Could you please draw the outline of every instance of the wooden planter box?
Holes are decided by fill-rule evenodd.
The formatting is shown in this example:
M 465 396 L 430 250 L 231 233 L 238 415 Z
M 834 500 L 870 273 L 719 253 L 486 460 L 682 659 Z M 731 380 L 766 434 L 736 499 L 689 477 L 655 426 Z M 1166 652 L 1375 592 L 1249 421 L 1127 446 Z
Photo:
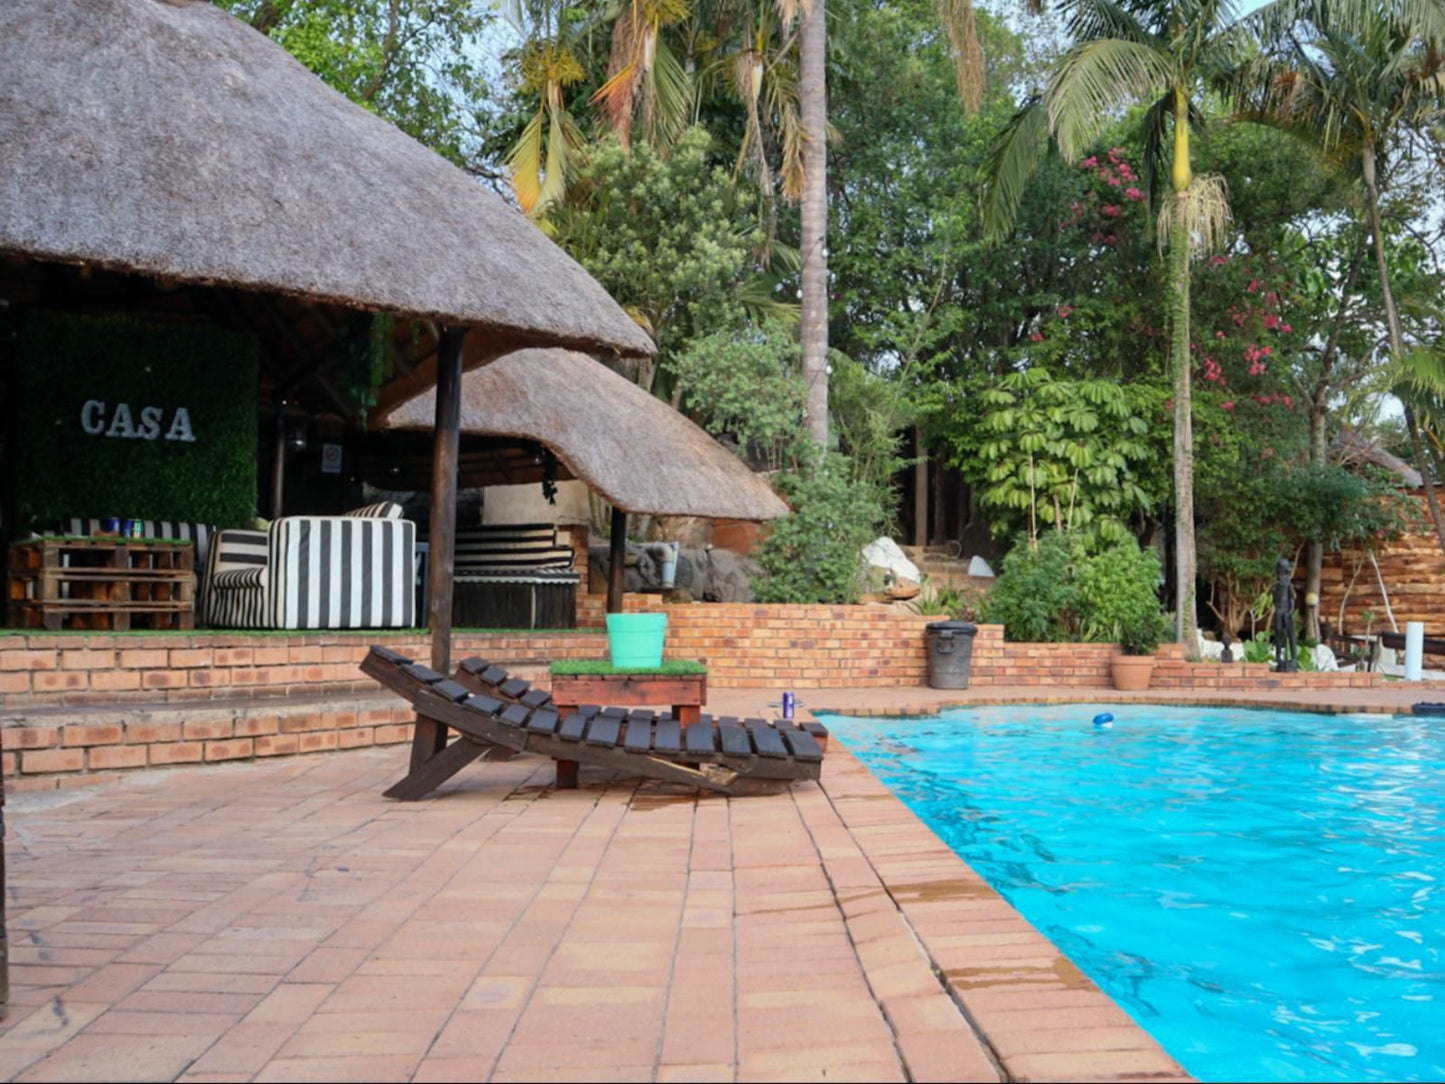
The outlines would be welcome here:
M 552 675 L 552 696 L 559 710 L 573 709 L 582 704 L 617 706 L 671 705 L 674 718 L 685 725 L 698 721 L 706 698 L 706 674 L 676 675 L 624 673 L 591 675 Z

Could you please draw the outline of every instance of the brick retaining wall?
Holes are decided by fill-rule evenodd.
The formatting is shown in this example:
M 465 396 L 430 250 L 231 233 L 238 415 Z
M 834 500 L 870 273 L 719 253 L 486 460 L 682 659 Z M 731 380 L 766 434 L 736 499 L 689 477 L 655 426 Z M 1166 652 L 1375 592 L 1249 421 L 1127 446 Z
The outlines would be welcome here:
M 382 643 L 424 660 L 430 651 L 425 634 L 325 634 L 284 637 L 212 632 L 180 635 L 0 635 L 0 736 L 7 786 L 29 789 L 108 779 L 123 770 L 325 751 L 408 740 L 411 713 L 356 669 L 371 643 Z M 691 604 L 668 607 L 668 655 L 706 660 L 714 688 L 919 687 L 928 681 L 924 626 L 936 619 L 881 607 Z M 983 625 L 974 641 L 973 687 L 1109 688 L 1113 645 L 1004 643 L 1001 626 Z M 1187 663 L 1179 645 L 1164 645 L 1153 677 L 1155 689 L 1253 690 L 1371 688 L 1385 683 L 1381 675 L 1332 673 L 1272 674 L 1265 665 Z M 605 637 L 595 632 L 458 633 L 453 657 L 482 654 L 545 687 L 549 660 L 605 656 Z M 654 596 L 627 596 L 628 610 L 662 609 Z

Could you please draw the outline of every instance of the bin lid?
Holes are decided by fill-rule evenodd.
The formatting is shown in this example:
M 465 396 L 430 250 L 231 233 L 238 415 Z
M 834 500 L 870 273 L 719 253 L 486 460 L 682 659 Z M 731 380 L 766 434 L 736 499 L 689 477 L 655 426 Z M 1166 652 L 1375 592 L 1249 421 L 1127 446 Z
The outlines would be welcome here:
M 949 620 L 931 623 L 926 626 L 926 632 L 948 632 L 958 635 L 974 636 L 977 632 L 977 626 L 968 622 Z

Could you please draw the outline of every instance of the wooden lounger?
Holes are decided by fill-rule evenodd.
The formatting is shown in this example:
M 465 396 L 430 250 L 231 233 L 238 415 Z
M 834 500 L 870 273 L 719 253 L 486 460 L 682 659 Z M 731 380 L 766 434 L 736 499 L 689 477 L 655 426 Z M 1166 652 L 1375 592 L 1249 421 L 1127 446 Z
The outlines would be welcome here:
M 373 646 L 361 670 L 412 703 L 421 718 L 458 730 L 460 737 L 414 765 L 408 775 L 384 793 L 402 800 L 418 800 L 477 758 L 503 759 L 519 752 L 535 752 L 559 761 L 578 762 L 731 795 L 782 791 L 793 781 L 819 778 L 827 732 L 816 722 L 804 727 L 787 721 L 704 716 L 699 724 L 683 727 L 666 712 L 586 705 L 562 718 L 540 691 L 520 687 L 503 673 L 478 677 L 489 668 L 457 671 L 468 683 L 444 676 L 388 648 Z M 478 683 L 497 692 L 507 689 L 506 698 L 466 687 Z M 532 706 L 522 700 L 534 692 Z

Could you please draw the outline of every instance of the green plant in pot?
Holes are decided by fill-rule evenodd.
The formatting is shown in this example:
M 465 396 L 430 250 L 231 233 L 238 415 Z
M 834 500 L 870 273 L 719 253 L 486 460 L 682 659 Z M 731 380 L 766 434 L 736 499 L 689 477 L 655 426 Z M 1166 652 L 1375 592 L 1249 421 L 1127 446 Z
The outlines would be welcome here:
M 1087 639 L 1120 644 L 1121 653 L 1111 660 L 1111 670 L 1116 690 L 1141 690 L 1149 688 L 1155 663 L 1154 652 L 1169 633 L 1169 624 L 1157 594 L 1163 576 L 1157 554 L 1152 550 L 1142 550 L 1131 537 L 1083 562 L 1078 569 L 1078 586 Z

